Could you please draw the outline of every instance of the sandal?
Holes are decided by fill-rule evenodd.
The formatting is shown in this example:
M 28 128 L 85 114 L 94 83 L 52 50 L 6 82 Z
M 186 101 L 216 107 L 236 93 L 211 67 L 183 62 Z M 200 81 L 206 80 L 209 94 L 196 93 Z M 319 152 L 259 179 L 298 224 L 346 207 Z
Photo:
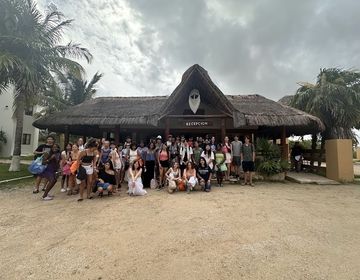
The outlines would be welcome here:
M 76 201 L 80 202 L 83 201 L 83 198 L 80 198 Z
M 35 194 L 39 193 L 39 190 L 38 189 L 34 189 L 33 192 L 33 194 Z

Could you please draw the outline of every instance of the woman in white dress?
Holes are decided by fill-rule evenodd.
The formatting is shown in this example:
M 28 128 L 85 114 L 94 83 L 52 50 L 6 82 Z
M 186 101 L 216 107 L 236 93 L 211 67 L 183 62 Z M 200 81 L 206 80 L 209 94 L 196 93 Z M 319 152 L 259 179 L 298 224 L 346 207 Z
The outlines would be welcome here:
M 146 190 L 143 189 L 143 185 L 141 177 L 142 171 L 142 169 L 139 163 L 139 160 L 135 160 L 131 165 L 129 169 L 128 186 L 129 188 L 128 193 L 129 195 L 140 196 L 147 194 Z

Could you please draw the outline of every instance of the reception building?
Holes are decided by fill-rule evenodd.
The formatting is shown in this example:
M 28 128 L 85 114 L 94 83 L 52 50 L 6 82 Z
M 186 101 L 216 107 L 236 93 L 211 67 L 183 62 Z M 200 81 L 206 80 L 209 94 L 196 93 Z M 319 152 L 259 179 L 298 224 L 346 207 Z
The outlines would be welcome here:
M 169 96 L 135 97 L 101 97 L 90 100 L 61 112 L 34 121 L 34 127 L 51 131 L 64 133 L 67 140 L 70 134 L 97 137 L 105 137 L 112 138 L 117 142 L 123 141 L 127 135 L 137 141 L 159 135 L 165 136 L 169 134 L 191 136 L 202 136 L 206 134 L 214 136 L 219 140 L 227 136 L 251 134 L 255 137 L 267 137 L 271 139 L 281 139 L 285 146 L 285 138 L 291 135 L 301 135 L 317 133 L 324 129 L 322 122 L 316 117 L 301 111 L 266 98 L 260 95 L 225 95 L 212 81 L 206 70 L 196 63 L 183 74 L 181 82 Z

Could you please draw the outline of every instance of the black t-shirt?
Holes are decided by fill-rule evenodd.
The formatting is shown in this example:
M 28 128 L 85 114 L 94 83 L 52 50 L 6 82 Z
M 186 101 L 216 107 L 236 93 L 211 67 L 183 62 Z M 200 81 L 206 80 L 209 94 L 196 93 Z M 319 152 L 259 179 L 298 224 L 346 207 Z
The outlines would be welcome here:
M 211 173 L 211 171 L 210 167 L 206 166 L 208 167 L 203 167 L 199 166 L 197 170 L 199 176 L 206 181 L 208 181 Z
M 114 185 L 116 184 L 116 180 L 114 175 L 111 175 L 105 172 L 105 170 L 100 170 L 99 172 L 99 176 L 97 176 L 105 182 L 106 183 L 110 183 L 108 184 Z
M 37 149 L 34 151 L 38 152 L 45 153 L 45 152 L 49 154 L 50 154 L 52 147 L 52 145 L 44 144 L 40 144 L 42 145 L 39 145 Z M 41 154 L 35 154 L 34 156 L 34 160 L 35 159 L 41 156 Z
M 300 146 L 294 146 L 292 149 L 291 153 L 291 157 L 295 158 L 293 157 L 297 156 L 302 155 L 303 151 L 303 148 Z

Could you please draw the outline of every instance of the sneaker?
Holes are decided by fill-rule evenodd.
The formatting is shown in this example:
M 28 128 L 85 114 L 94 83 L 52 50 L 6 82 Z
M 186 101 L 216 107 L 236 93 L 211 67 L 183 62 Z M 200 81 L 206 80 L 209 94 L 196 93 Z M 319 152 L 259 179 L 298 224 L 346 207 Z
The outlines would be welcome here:
M 53 197 L 49 196 L 45 196 L 47 197 L 42 197 L 42 200 L 47 201 L 53 200 Z
M 61 191 L 62 193 L 67 191 L 66 190 L 65 188 L 61 188 Z

